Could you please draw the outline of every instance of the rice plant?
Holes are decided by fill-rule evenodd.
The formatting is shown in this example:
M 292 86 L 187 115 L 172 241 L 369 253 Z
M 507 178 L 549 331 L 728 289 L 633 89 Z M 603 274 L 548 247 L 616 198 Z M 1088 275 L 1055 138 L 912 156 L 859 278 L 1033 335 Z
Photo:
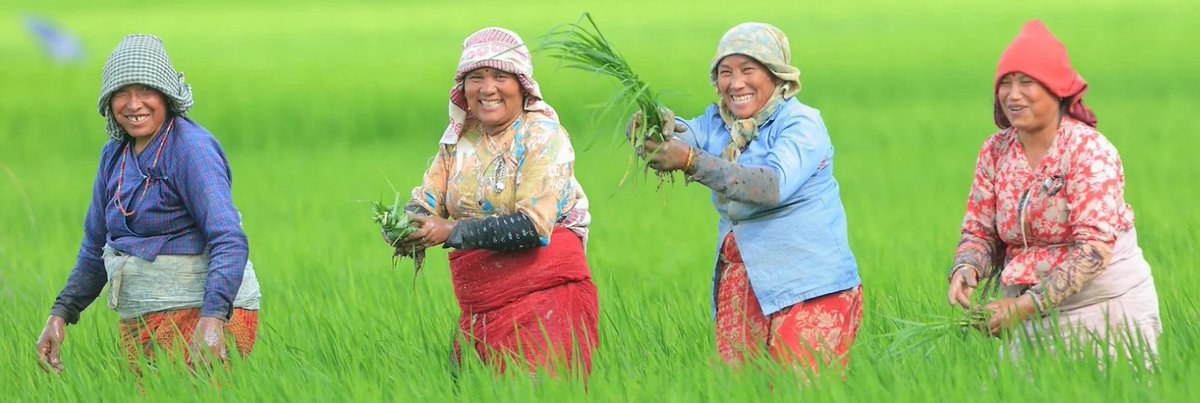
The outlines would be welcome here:
M 601 113 L 607 113 L 616 110 L 636 109 L 636 113 L 627 128 L 626 139 L 635 155 L 645 157 L 656 150 L 646 150 L 645 141 L 652 138 L 655 142 L 664 142 L 663 129 L 664 125 L 663 112 L 665 108 L 659 100 L 659 96 L 642 78 L 637 75 L 626 60 L 602 33 L 589 12 L 585 12 L 578 21 L 551 32 L 540 48 L 552 51 L 551 56 L 565 62 L 564 66 L 614 78 L 618 81 L 618 88 L 606 104 Z M 670 172 L 656 172 L 661 182 L 671 180 Z
M 983 279 L 976 291 L 972 295 L 974 302 L 971 308 L 947 315 L 927 315 L 928 321 L 901 318 L 888 315 L 887 318 L 897 326 L 896 330 L 881 336 L 889 341 L 885 356 L 896 357 L 914 351 L 920 351 L 925 356 L 929 355 L 937 342 L 948 336 L 955 335 L 963 336 L 973 331 L 985 332 L 987 323 L 993 313 L 983 306 L 999 297 L 999 269 L 993 274 Z
M 381 226 L 382 232 L 391 245 L 397 251 L 393 255 L 392 265 L 394 269 L 399 258 L 403 256 L 412 256 L 414 260 L 414 278 L 423 266 L 424 255 L 414 247 L 407 251 L 401 251 L 401 242 L 407 237 L 418 229 L 413 223 L 410 217 L 401 204 L 401 192 L 394 192 L 394 199 L 392 204 L 384 205 L 382 201 L 372 203 L 372 220 Z
M 1200 283 L 1200 218 L 1185 203 L 1200 199 L 1200 184 L 1180 179 L 1200 176 L 1198 122 L 1188 113 L 1200 107 L 1190 76 L 1200 69 L 1200 52 L 1186 52 L 1195 36 L 1196 1 L 973 3 L 969 9 L 928 1 L 809 2 L 800 7 L 745 3 L 758 14 L 735 13 L 726 1 L 700 0 L 680 4 L 600 0 L 586 4 L 605 24 L 604 34 L 677 113 L 696 116 L 713 102 L 705 68 L 720 34 L 741 20 L 768 18 L 791 36 L 795 59 L 807 78 L 803 102 L 819 109 L 836 149 L 836 174 L 847 216 L 848 237 L 864 284 L 863 320 L 845 371 L 800 382 L 787 372 L 728 367 L 717 356 L 710 303 L 717 218 L 705 187 L 669 187 L 654 195 L 670 199 L 670 208 L 639 190 L 601 196 L 600 185 L 621 180 L 628 146 L 576 148 L 574 173 L 588 192 L 592 217 L 586 253 L 600 304 L 600 347 L 593 351 L 592 375 L 585 383 L 555 377 L 534 383 L 527 374 L 497 375 L 465 346 L 461 369 L 451 369 L 450 346 L 460 316 L 445 248 L 430 248 L 414 290 L 405 260 L 397 270 L 382 255 L 380 224 L 366 221 L 373 200 L 402 209 L 380 178 L 380 167 L 398 183 L 419 183 L 444 123 L 448 78 L 464 35 L 486 25 L 505 24 L 521 33 L 546 32 L 582 13 L 579 2 L 539 2 L 537 7 L 506 7 L 478 2 L 278 2 L 252 7 L 230 0 L 146 3 L 133 22 L 128 11 L 81 0 L 0 2 L 0 15 L 18 18 L 27 3 L 58 17 L 91 47 L 83 66 L 54 66 L 16 25 L 0 36 L 0 161 L 13 172 L 0 175 L 0 277 L 0 394 L 7 401 L 485 401 L 494 402 L 567 401 L 623 402 L 756 401 L 1083 401 L 1188 402 L 1200 394 L 1200 304 L 1192 285 Z M 1125 198 L 1135 209 L 1140 247 L 1153 268 L 1164 326 L 1155 372 L 1115 359 L 1028 348 L 1011 358 L 1009 342 L 955 324 L 965 313 L 945 307 L 945 267 L 959 236 L 965 195 L 980 145 L 993 130 L 988 77 L 1000 52 L 1025 18 L 1041 14 L 1066 44 L 1089 85 L 1088 100 L 1101 115 L 1101 131 L 1119 150 L 1128 178 Z M 120 347 L 119 315 L 98 298 L 67 331 L 61 375 L 38 370 L 33 345 L 52 303 L 76 262 L 83 220 L 106 136 L 94 109 L 97 74 L 109 49 L 126 33 L 143 30 L 163 36 L 177 68 L 186 71 L 200 102 L 190 116 L 212 132 L 227 151 L 234 191 L 264 296 L 258 338 L 247 360 L 233 353 L 231 373 L 217 387 L 166 361 L 138 381 L 131 376 Z M 546 69 L 537 78 L 565 122 L 582 122 L 598 113 L 583 107 L 613 94 L 616 80 L 572 69 Z M 936 341 L 921 344 L 915 336 L 894 344 L 901 323 L 888 318 L 943 325 Z M 572 137 L 612 139 L 614 125 L 571 123 Z M 908 348 L 907 341 L 920 345 L 890 359 L 888 349 Z M 663 62 L 640 56 L 666 51 L 672 56 Z M 673 97 L 665 89 L 707 96 Z M 985 301 L 982 281 L 972 301 Z M 800 236 L 824 235 L 796 227 Z M 546 52 L 534 56 L 556 65 Z

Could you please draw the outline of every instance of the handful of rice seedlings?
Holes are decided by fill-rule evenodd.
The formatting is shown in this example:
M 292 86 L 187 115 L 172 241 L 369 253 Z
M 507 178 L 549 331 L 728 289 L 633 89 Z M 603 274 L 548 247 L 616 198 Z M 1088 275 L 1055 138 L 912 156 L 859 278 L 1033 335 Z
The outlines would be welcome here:
M 987 302 L 998 297 L 999 287 L 999 269 L 994 275 L 984 279 L 981 285 L 974 294 L 974 299 L 978 302 L 970 309 L 946 316 L 932 316 L 930 322 L 922 322 L 894 317 L 888 318 L 897 324 L 896 331 L 883 335 L 891 340 L 887 349 L 887 355 L 893 357 L 899 356 L 905 352 L 918 348 L 924 348 L 924 355 L 928 355 L 934 348 L 934 342 L 953 334 L 965 335 L 973 331 L 983 332 L 992 314 L 990 310 L 983 308 Z
M 665 123 L 660 113 L 663 108 L 656 93 L 641 79 L 601 32 L 589 13 L 584 13 L 579 22 L 573 23 L 550 33 L 541 48 L 553 51 L 550 55 L 566 63 L 565 66 L 615 78 L 619 83 L 620 88 L 606 104 L 602 113 L 607 113 L 614 109 L 625 110 L 631 107 L 640 112 L 638 120 L 630 129 L 626 140 L 631 146 L 635 156 L 645 155 L 645 140 L 651 138 L 658 142 L 665 141 L 662 131 Z M 661 182 L 672 179 L 670 172 L 656 172 Z
M 896 330 L 883 336 L 891 340 L 886 350 L 889 357 L 896 357 L 912 350 L 921 349 L 924 356 L 930 354 L 935 346 L 935 342 L 954 334 L 965 335 L 971 332 L 980 330 L 989 320 L 991 312 L 979 307 L 963 311 L 959 314 L 954 314 L 943 316 L 930 316 L 930 321 L 924 322 L 894 317 L 887 317 L 898 325 Z
M 393 247 L 398 247 L 403 240 L 418 229 L 412 222 L 408 214 L 400 204 L 401 196 L 399 192 L 394 192 L 394 202 L 390 205 L 385 205 L 381 202 L 372 202 L 372 220 L 381 226 L 383 232 L 391 242 Z M 422 267 L 425 254 L 415 248 L 408 254 L 414 258 L 414 285 L 416 276 Z M 394 269 L 402 253 L 395 253 L 392 262 Z

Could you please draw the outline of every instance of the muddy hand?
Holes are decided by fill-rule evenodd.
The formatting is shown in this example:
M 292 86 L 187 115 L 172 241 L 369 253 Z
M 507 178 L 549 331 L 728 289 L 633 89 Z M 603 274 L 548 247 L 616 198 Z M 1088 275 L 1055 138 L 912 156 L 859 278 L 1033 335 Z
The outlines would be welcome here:
M 218 318 L 206 317 L 201 317 L 197 323 L 195 330 L 192 336 L 192 342 L 190 348 L 190 356 L 191 362 L 199 362 L 204 365 L 209 365 L 209 357 L 214 357 L 224 363 L 227 359 L 224 328 L 225 322 Z
M 48 372 L 52 370 L 57 373 L 61 373 L 63 369 L 63 364 L 60 357 L 60 348 L 65 338 L 65 334 L 64 330 L 65 322 L 63 318 L 51 314 L 48 318 L 41 334 L 37 342 L 37 356 L 39 365 L 43 370 Z
M 649 166 L 654 169 L 660 171 L 670 171 L 682 169 L 687 165 L 690 147 L 677 137 L 672 136 L 663 142 L 658 142 L 651 139 L 646 139 L 644 143 L 648 152 L 645 157 Z

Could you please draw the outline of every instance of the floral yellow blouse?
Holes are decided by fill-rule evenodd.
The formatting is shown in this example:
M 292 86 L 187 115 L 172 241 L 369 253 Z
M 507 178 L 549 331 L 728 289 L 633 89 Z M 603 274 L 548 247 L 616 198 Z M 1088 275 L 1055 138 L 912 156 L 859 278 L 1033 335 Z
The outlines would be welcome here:
M 464 130 L 456 144 L 441 144 L 433 161 L 425 173 L 422 184 L 412 190 L 412 201 L 427 211 L 445 218 L 462 219 L 521 213 L 533 222 L 542 245 L 549 245 L 551 232 L 556 225 L 569 229 L 586 242 L 590 218 L 586 196 L 574 176 L 574 153 L 566 131 L 557 121 L 538 112 L 525 112 L 503 133 L 492 136 L 483 135 L 477 120 L 469 119 L 464 125 Z

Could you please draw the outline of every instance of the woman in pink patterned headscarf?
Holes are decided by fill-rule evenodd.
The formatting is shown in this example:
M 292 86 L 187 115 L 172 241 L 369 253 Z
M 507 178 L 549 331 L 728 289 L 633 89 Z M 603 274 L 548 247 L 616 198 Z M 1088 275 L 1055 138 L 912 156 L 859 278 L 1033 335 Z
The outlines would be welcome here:
M 398 244 L 397 252 L 423 254 L 423 249 L 439 245 L 455 249 L 449 257 L 455 293 L 462 312 L 459 320 L 461 340 L 470 343 L 481 358 L 503 370 L 505 358 L 524 363 L 531 373 L 541 366 L 552 372 L 563 367 L 583 373 L 590 371 L 590 352 L 597 344 L 597 296 L 583 252 L 590 220 L 586 197 L 573 175 L 574 155 L 566 130 L 559 124 L 556 113 L 544 100 L 533 73 L 529 51 L 519 36 L 503 28 L 486 28 L 467 37 L 450 92 L 449 123 L 442 136 L 438 152 L 424 175 L 423 183 L 414 189 L 407 210 L 414 213 L 421 228 Z M 456 358 L 461 348 L 456 342 Z

